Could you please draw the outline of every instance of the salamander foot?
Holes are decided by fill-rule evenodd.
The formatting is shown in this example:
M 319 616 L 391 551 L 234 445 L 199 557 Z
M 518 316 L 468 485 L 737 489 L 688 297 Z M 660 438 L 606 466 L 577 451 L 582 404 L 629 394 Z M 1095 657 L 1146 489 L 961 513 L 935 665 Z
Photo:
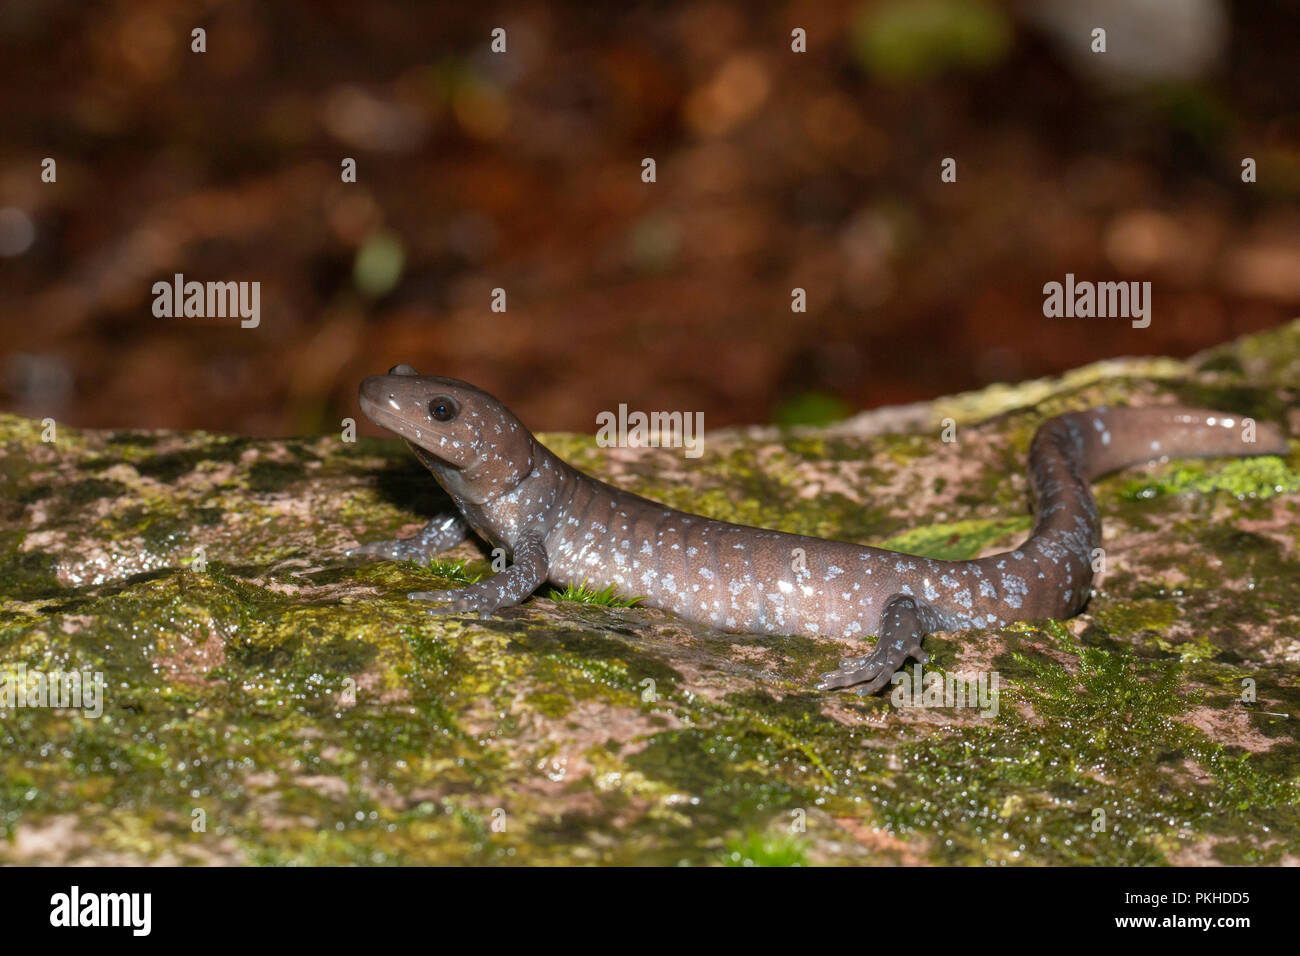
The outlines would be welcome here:
M 815 686 L 819 691 L 854 687 L 856 693 L 863 696 L 874 694 L 890 683 L 892 677 L 909 657 L 925 664 L 929 657 L 921 648 L 921 642 L 926 630 L 922 623 L 919 605 L 913 597 L 906 595 L 893 595 L 886 604 L 881 617 L 880 636 L 874 649 L 868 655 L 842 659 L 838 669 L 821 675 L 821 681 Z

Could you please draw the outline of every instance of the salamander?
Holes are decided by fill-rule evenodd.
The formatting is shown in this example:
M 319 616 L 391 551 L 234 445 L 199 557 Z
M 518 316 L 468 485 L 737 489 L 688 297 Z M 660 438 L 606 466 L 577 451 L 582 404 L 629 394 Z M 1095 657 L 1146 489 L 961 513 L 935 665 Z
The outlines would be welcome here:
M 1074 616 L 1088 600 L 1102 528 L 1089 484 L 1094 478 L 1139 462 L 1184 457 L 1287 454 L 1289 445 L 1280 427 L 1210 410 L 1172 407 L 1101 407 L 1057 416 L 1040 425 L 1029 447 L 1029 483 L 1036 514 L 1029 537 L 1016 549 L 971 560 L 937 560 L 849 543 L 732 524 L 673 509 L 583 474 L 554 455 L 495 397 L 461 380 L 421 375 L 406 364 L 361 382 L 359 404 L 370 420 L 401 437 L 451 498 L 456 511 L 436 517 L 412 538 L 364 544 L 348 553 L 420 561 L 456 545 L 471 532 L 510 555 L 510 567 L 488 579 L 459 589 L 412 592 L 410 599 L 442 603 L 430 613 L 490 612 L 521 602 L 546 581 L 559 586 L 586 584 L 642 597 L 645 604 L 730 632 L 853 638 L 878 635 L 871 653 L 841 660 L 837 669 L 821 675 L 817 688 L 877 693 L 909 658 L 925 663 L 922 641 L 928 632 L 998 627 L 1013 621 Z

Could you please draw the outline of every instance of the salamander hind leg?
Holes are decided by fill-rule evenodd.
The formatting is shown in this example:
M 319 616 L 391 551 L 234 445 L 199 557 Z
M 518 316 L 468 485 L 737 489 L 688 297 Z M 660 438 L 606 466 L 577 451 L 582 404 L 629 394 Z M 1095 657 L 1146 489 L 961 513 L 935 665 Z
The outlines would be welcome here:
M 822 674 L 817 690 L 839 689 L 854 686 L 859 695 L 873 694 L 889 684 L 892 677 L 909 657 L 925 664 L 928 656 L 921 648 L 921 642 L 927 630 L 922 621 L 921 608 L 916 599 L 908 595 L 896 594 L 886 602 L 881 616 L 879 637 L 875 647 L 869 654 L 859 657 L 842 659 L 837 670 Z

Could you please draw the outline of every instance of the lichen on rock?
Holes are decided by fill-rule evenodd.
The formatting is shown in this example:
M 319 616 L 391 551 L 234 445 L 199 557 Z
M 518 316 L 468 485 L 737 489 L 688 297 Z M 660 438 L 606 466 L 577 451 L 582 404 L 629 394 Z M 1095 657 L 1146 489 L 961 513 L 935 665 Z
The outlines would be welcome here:
M 1300 863 L 1300 520 L 1300 458 L 1166 463 L 1127 471 L 1098 483 L 1107 562 L 1080 617 L 928 637 L 933 674 L 998 674 L 997 714 L 812 691 L 816 674 L 871 643 L 722 634 L 655 610 L 555 600 L 547 592 L 491 617 L 430 617 L 404 595 L 491 573 L 482 550 L 466 543 L 434 567 L 345 558 L 354 542 L 409 533 L 447 502 L 398 441 L 318 439 L 263 441 L 198 433 L 60 431 L 46 444 L 38 423 L 0 415 L 0 670 L 103 675 L 103 710 L 0 705 L 0 862 L 387 863 Z M 1300 323 L 1188 360 L 1119 359 L 1063 376 L 864 415 L 827 429 L 744 429 L 710 435 L 704 458 L 688 461 L 669 449 L 599 449 L 588 436 L 542 436 L 558 453 L 599 477 L 678 507 L 720 518 L 953 559 L 1012 547 L 1030 524 L 1024 470 L 1029 437 L 1047 416 L 1096 404 L 1189 403 L 1295 424 Z M 960 427 L 956 444 L 939 438 L 944 418 Z

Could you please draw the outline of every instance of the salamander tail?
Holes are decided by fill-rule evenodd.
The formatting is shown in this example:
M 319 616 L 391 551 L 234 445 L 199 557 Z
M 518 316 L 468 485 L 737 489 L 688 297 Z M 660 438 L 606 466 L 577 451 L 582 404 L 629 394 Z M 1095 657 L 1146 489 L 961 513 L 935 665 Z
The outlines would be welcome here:
M 1043 432 L 1054 422 L 1062 422 L 1068 432 L 1078 432 L 1085 469 L 1085 477 L 1091 480 L 1113 471 L 1142 462 L 1172 458 L 1275 455 L 1285 455 L 1289 453 L 1288 440 L 1278 425 L 1213 410 L 1156 406 L 1137 408 L 1100 408 L 1061 416 L 1044 425 Z
M 1014 552 L 980 560 L 1013 598 L 1011 608 L 1017 617 L 1060 617 L 1076 613 L 1085 604 L 1101 539 L 1100 520 L 1089 482 L 1105 474 L 1138 463 L 1169 458 L 1280 455 L 1289 454 L 1288 441 L 1279 426 L 1213 410 L 1170 407 L 1098 408 L 1053 417 L 1042 425 L 1032 440 L 1029 457 L 1029 480 L 1035 504 L 1035 521 L 1030 537 Z M 1022 599 L 1014 596 L 1018 581 L 1034 580 L 1043 573 L 1052 576 L 1054 587 L 1038 589 Z

